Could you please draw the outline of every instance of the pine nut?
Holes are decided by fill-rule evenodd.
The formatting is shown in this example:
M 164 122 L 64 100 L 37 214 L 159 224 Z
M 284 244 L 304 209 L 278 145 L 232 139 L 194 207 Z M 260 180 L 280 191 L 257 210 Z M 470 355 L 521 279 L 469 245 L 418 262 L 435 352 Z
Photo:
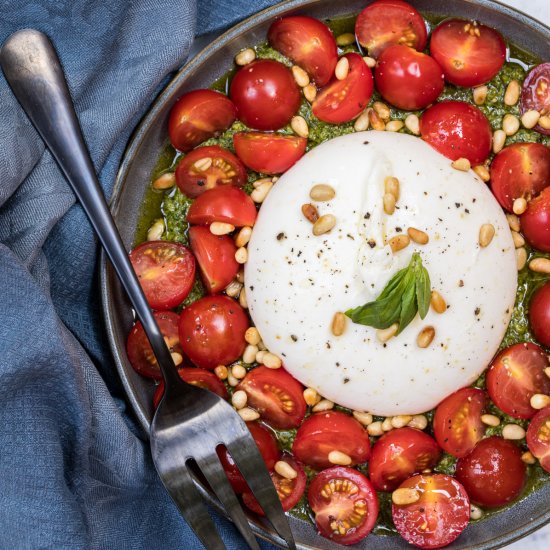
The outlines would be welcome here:
M 550 259 L 542 258 L 536 258 L 530 261 L 529 266 L 530 270 L 539 273 L 550 274 Z
M 478 520 L 482 518 L 483 516 L 483 511 L 478 507 L 472 504 L 470 506 L 470 519 L 474 520 Z
M 355 35 L 352 33 L 344 33 L 336 37 L 336 44 L 339 46 L 347 46 L 355 43 Z
M 521 122 L 524 127 L 528 129 L 532 129 L 538 124 L 540 117 L 540 113 L 535 110 L 528 110 L 523 114 L 521 118 Z
M 248 407 L 245 407 L 238 410 L 238 413 L 245 422 L 248 422 L 256 420 L 260 418 L 260 414 L 256 411 Z
M 315 99 L 317 94 L 317 90 L 315 86 L 313 84 L 309 84 L 304 87 L 303 88 L 303 92 L 304 96 L 308 102 L 312 103 Z
M 214 372 L 219 379 L 223 380 L 227 379 L 228 375 L 228 370 L 226 366 L 222 365 L 218 365 L 214 370 Z
M 368 56 L 364 56 L 363 59 L 369 68 L 373 69 L 376 65 L 376 60 L 373 58 Z
M 417 115 L 411 114 L 405 118 L 405 125 L 408 130 L 415 135 L 419 135 L 420 133 L 419 122 L 419 118 Z
M 225 288 L 225 292 L 227 296 L 234 298 L 238 297 L 240 293 L 243 286 L 242 284 L 235 280 L 234 280 Z
M 526 434 L 525 430 L 520 426 L 516 424 L 508 424 L 503 427 L 502 432 L 502 438 L 510 440 L 519 440 L 524 438 Z
M 457 170 L 464 171 L 466 172 L 470 170 L 471 166 L 471 164 L 469 160 L 461 157 L 456 160 L 452 162 L 451 166 Z
M 374 436 L 380 436 L 384 433 L 382 427 L 382 423 L 381 421 L 377 421 L 372 423 L 367 426 L 367 431 L 369 435 Z
M 310 84 L 310 79 L 308 73 L 300 67 L 294 64 L 291 69 L 293 75 L 296 82 L 299 87 L 304 88 Z
M 335 197 L 335 192 L 334 188 L 327 184 L 315 184 L 311 189 L 309 194 L 311 199 L 320 202 L 324 202 L 329 201 Z
M 159 190 L 163 190 L 171 188 L 175 185 L 176 181 L 175 177 L 175 173 L 171 172 L 168 172 L 163 174 L 153 181 L 152 186 L 155 189 Z
M 512 106 L 516 105 L 519 99 L 521 90 L 519 82 L 516 80 L 511 80 L 508 84 L 504 96 L 504 101 L 505 105 Z
M 486 166 L 482 165 L 478 165 L 473 167 L 473 170 L 483 182 L 487 182 L 490 181 L 490 173 Z
M 531 397 L 530 402 L 532 408 L 537 409 L 537 410 L 542 409 L 550 405 L 550 396 L 543 394 L 535 394 Z
M 244 247 L 239 247 L 235 253 L 235 260 L 240 264 L 244 264 L 247 262 L 248 258 L 248 253 L 246 248 Z
M 400 120 L 394 120 L 387 122 L 385 126 L 385 130 L 391 132 L 397 132 L 403 128 L 404 127 L 404 123 Z
M 525 240 L 521 234 L 515 231 L 511 231 L 512 237 L 514 244 L 515 248 L 519 248 L 524 246 L 525 244 Z
M 274 466 L 274 470 L 282 477 L 289 480 L 295 479 L 297 477 L 298 473 L 292 466 L 285 461 L 281 460 L 276 462 Z
M 228 373 L 227 380 L 228 384 L 232 387 L 236 387 L 240 382 L 241 381 L 234 376 L 233 376 L 232 372 L 228 369 Z
M 478 105 L 483 105 L 485 102 L 487 97 L 488 91 L 488 87 L 484 85 L 483 86 L 479 86 L 473 89 L 473 99 L 475 104 Z
M 550 130 L 550 115 L 544 115 L 542 116 L 541 116 L 538 122 L 539 126 L 546 130 Z
M 244 363 L 251 364 L 256 360 L 256 358 L 258 351 L 259 351 L 257 346 L 255 345 L 251 344 L 247 345 L 243 353 L 243 359 Z
M 160 240 L 164 232 L 165 228 L 165 224 L 163 219 L 157 219 L 149 229 L 147 233 L 147 241 L 155 241 Z
M 247 372 L 245 368 L 242 365 L 238 364 L 232 367 L 231 371 L 233 376 L 238 379 L 242 379 L 246 376 Z
M 507 213 L 506 216 L 510 229 L 514 231 L 519 232 L 521 228 L 519 219 L 516 215 Z
M 240 268 L 237 273 L 236 278 L 237 281 L 242 284 L 244 283 L 244 269 L 242 268 Z
M 346 317 L 344 313 L 340 312 L 336 312 L 333 317 L 331 328 L 332 334 L 337 337 L 342 335 L 345 331 L 346 327 Z
M 436 313 L 441 314 L 447 310 L 447 306 L 446 302 L 439 292 L 433 289 L 431 293 L 430 303 L 432 308 Z
M 422 430 L 426 429 L 428 422 L 427 417 L 424 415 L 414 415 L 410 421 L 409 420 L 408 426 Z
M 368 426 L 373 423 L 373 415 L 369 413 L 358 411 L 353 411 L 353 415 L 355 419 L 359 421 L 363 426 Z
M 337 450 L 332 450 L 334 451 L 329 452 L 328 457 L 329 462 L 336 465 L 348 466 L 353 462 L 350 456 L 344 453 Z
M 305 401 L 308 406 L 314 406 L 320 402 L 321 398 L 321 397 L 315 389 L 311 388 L 306 388 L 303 392 L 303 396 Z
M 369 113 L 368 110 L 364 110 L 355 121 L 354 124 L 354 130 L 357 132 L 365 131 L 368 130 L 370 123 Z
M 242 390 L 237 390 L 232 396 L 231 401 L 233 405 L 236 409 L 242 409 L 246 406 L 247 402 L 247 396 L 246 392 Z
M 254 202 L 259 203 L 263 202 L 267 196 L 273 185 L 273 182 L 270 180 L 266 180 L 253 190 L 250 196 Z
M 173 361 L 176 367 L 178 367 L 183 361 L 183 357 L 180 353 L 174 352 L 172 352 L 171 355 Z
M 401 234 L 393 237 L 388 241 L 393 253 L 396 253 L 405 248 L 410 244 L 410 239 L 408 235 Z
M 245 226 L 240 229 L 235 239 L 235 243 L 238 248 L 246 246 L 250 240 L 252 233 L 252 228 L 248 226 Z
M 297 115 L 292 118 L 290 123 L 291 127 L 295 134 L 306 139 L 309 135 L 309 127 L 304 117 Z
M 511 114 L 506 114 L 503 118 L 502 124 L 502 128 L 506 135 L 510 136 L 514 135 L 518 131 L 520 127 L 520 123 L 519 119 L 515 116 Z
M 403 506 L 415 503 L 420 500 L 420 495 L 419 491 L 413 488 L 399 488 L 392 492 L 392 503 L 398 506 Z
M 392 417 L 391 422 L 392 426 L 397 429 L 400 428 L 407 426 L 408 424 L 412 419 L 412 415 L 399 415 Z
M 383 131 L 385 130 L 385 124 L 380 118 L 376 112 L 372 109 L 367 109 L 370 124 L 374 130 Z
M 213 160 L 211 157 L 205 157 L 196 161 L 193 165 L 193 166 L 197 171 L 202 172 L 207 170 L 212 166 Z
M 235 57 L 235 63 L 240 66 L 245 66 L 252 62 L 256 57 L 255 51 L 251 48 L 247 48 L 239 52 Z
M 492 148 L 494 153 L 496 154 L 500 152 L 503 148 L 506 140 L 506 134 L 504 130 L 498 129 L 493 133 L 493 143 Z
M 522 247 L 516 249 L 516 255 L 517 265 L 518 271 L 520 271 L 525 267 L 527 260 L 527 253 L 526 248 Z
M 392 419 L 392 417 L 386 417 L 382 423 L 382 430 L 385 432 L 393 430 Z
M 527 208 L 527 202 L 525 198 L 521 197 L 514 199 L 513 207 L 512 209 L 514 213 L 515 214 L 519 216 L 525 212 Z
M 384 343 L 388 341 L 396 335 L 399 327 L 398 323 L 394 323 L 385 329 L 379 329 L 376 333 L 378 340 Z
M 321 399 L 314 407 L 313 405 L 312 411 L 315 412 L 322 412 L 327 411 L 333 409 L 335 403 L 327 399 Z
M 271 369 L 277 369 L 281 367 L 282 366 L 282 362 L 280 358 L 276 355 L 272 353 L 268 352 L 263 356 L 263 365 Z
M 235 230 L 235 226 L 231 224 L 223 222 L 212 222 L 210 225 L 210 232 L 214 235 L 220 236 L 229 234 Z
M 329 232 L 333 229 L 336 224 L 336 218 L 331 214 L 326 214 L 322 216 L 314 223 L 312 228 L 313 234 L 317 236 L 325 234 Z
M 484 224 L 480 227 L 479 234 L 479 245 L 483 248 L 487 247 L 493 239 L 495 234 L 495 227 L 491 224 Z
M 531 465 L 536 463 L 536 459 L 531 452 L 527 451 L 522 454 L 521 458 L 524 463 L 529 464 Z
M 248 309 L 248 305 L 246 293 L 245 289 L 243 288 L 240 293 L 239 296 L 239 302 L 240 306 L 244 309 Z
M 416 243 L 422 245 L 426 245 L 429 241 L 429 237 L 427 233 L 418 229 L 411 227 L 407 229 L 408 236 Z
M 259 332 L 256 327 L 250 327 L 246 330 L 245 335 L 245 341 L 249 344 L 255 346 L 260 342 L 261 338 Z
M 391 215 L 394 213 L 396 204 L 396 199 L 394 195 L 390 193 L 385 193 L 383 197 L 383 203 L 384 211 L 387 215 Z
M 392 176 L 389 176 L 384 179 L 384 185 L 385 193 L 389 193 L 393 195 L 396 201 L 399 200 L 400 192 L 400 183 L 398 179 Z
M 319 214 L 317 208 L 313 205 L 308 203 L 302 205 L 301 209 L 304 216 L 309 222 L 314 223 L 319 219 Z
M 271 178 L 267 177 L 265 178 L 261 178 L 257 180 L 254 181 L 253 184 L 254 189 L 256 189 L 265 183 L 274 183 L 274 178 Z
M 417 337 L 417 343 L 418 347 L 422 348 L 426 348 L 430 345 L 433 340 L 435 336 L 435 330 L 433 326 L 427 326 L 421 330 Z
M 496 416 L 491 414 L 483 414 L 481 417 L 481 422 L 489 426 L 495 427 L 500 425 L 500 421 L 499 417 Z
M 382 120 L 387 123 L 390 119 L 391 111 L 389 107 L 384 103 L 379 101 L 377 101 L 373 103 L 373 108 L 374 110 L 380 118 Z
M 349 60 L 345 57 L 341 57 L 337 63 L 335 69 L 335 75 L 338 80 L 344 80 L 348 76 L 349 70 Z
M 262 364 L 265 356 L 268 352 L 265 350 L 260 349 L 256 355 L 256 362 Z
M 544 369 L 544 372 L 549 379 L 550 377 L 550 367 L 548 367 Z M 549 357 L 549 362 L 550 360 L 550 355 Z

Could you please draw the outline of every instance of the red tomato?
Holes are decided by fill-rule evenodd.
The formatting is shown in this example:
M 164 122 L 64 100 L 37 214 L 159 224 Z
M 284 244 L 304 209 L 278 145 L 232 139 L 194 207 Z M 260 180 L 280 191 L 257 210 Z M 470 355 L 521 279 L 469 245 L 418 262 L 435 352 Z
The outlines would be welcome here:
M 467 158 L 474 166 L 482 163 L 489 157 L 492 141 L 492 132 L 490 124 L 486 116 L 476 107 L 468 103 L 460 101 L 443 101 L 428 108 L 422 115 L 420 119 L 420 127 L 421 137 L 439 152 L 451 160 L 455 160 L 462 157 Z
M 182 193 L 191 198 L 197 197 L 207 190 L 220 186 L 227 186 L 231 185 L 242 186 L 246 181 L 246 170 L 240 160 L 229 151 L 218 146 L 205 146 L 196 149 L 188 153 L 177 166 L 175 174 L 177 184 Z
M 333 75 L 338 56 L 336 43 L 331 30 L 323 22 L 308 16 L 289 16 L 275 21 L 271 26 L 268 32 L 268 40 L 271 46 L 280 52 L 306 71 L 320 88 L 325 85 Z
M 436 440 L 443 450 L 456 457 L 461 457 L 467 455 L 484 435 L 486 427 L 481 421 L 481 417 L 485 410 L 487 398 L 484 391 L 476 388 L 463 388 L 447 397 L 437 406 L 433 422 L 433 429 Z
M 544 63 L 537 66 L 530 71 L 526 77 L 523 83 L 520 105 L 520 109 L 522 113 L 529 110 L 535 110 L 541 113 L 541 115 L 548 115 L 550 112 L 550 63 Z M 550 129 L 545 129 L 538 125 L 534 129 L 543 134 L 550 134 Z
M 127 352 L 128 358 L 133 368 L 140 374 L 147 377 L 159 380 L 162 378 L 161 372 L 148 339 L 140 322 L 138 320 L 130 331 L 127 341 Z M 178 330 L 178 325 L 179 317 L 176 313 L 169 311 L 154 312 L 154 316 L 159 326 L 159 328 L 171 352 L 183 354 L 179 339 Z
M 233 139 L 234 147 L 238 156 L 249 169 L 266 174 L 277 174 L 285 172 L 303 156 L 306 150 L 307 139 L 302 137 L 279 134 L 252 132 L 243 132 L 234 134 Z
M 270 472 L 271 478 L 276 489 L 284 511 L 292 509 L 300 500 L 305 490 L 306 484 L 306 475 L 300 463 L 295 460 L 289 455 L 284 455 L 281 460 L 287 463 L 297 472 L 297 476 L 293 479 L 287 479 L 274 471 Z M 242 496 L 244 504 L 251 510 L 259 515 L 265 515 L 259 504 L 251 492 L 245 492 Z
M 236 301 L 226 296 L 220 295 L 203 297 L 182 310 L 180 315 L 179 328 L 180 343 L 184 351 L 193 363 L 202 368 L 213 369 L 219 365 L 227 365 L 239 358 L 243 353 L 245 346 L 244 334 L 249 326 L 249 321 L 245 312 Z
M 447 81 L 459 86 L 472 87 L 481 85 L 489 81 L 500 71 L 506 60 L 506 45 L 501 35 L 496 30 L 476 22 L 459 19 L 448 19 L 439 24 L 432 33 L 430 44 L 430 53 L 441 66 Z
M 531 397 L 536 394 L 550 394 L 550 380 L 543 370 L 548 366 L 548 359 L 542 348 L 532 343 L 519 343 L 511 346 L 499 353 L 492 363 L 487 373 L 486 380 L 488 392 L 493 402 L 505 413 L 516 418 L 528 419 L 535 415 L 536 411 L 530 404 Z
M 550 347 L 550 281 L 547 282 L 537 290 L 531 299 L 528 312 L 529 316 L 529 321 L 531 328 L 533 334 L 538 341 L 545 346 Z
M 195 259 L 189 250 L 181 244 L 165 241 L 150 241 L 143 243 L 131 251 L 129 255 L 132 264 L 150 306 L 154 309 L 167 309 L 178 306 L 188 295 L 193 285 L 195 276 Z
M 368 50 L 369 56 L 377 58 L 388 46 L 396 44 L 408 46 L 416 50 L 421 51 L 425 48 L 427 40 L 427 32 L 425 23 L 421 15 L 413 6 L 401 0 L 378 0 L 368 6 L 358 15 L 355 26 L 355 31 L 358 42 Z
M 188 151 L 209 138 L 222 132 L 229 128 L 236 118 L 236 106 L 223 94 L 209 89 L 193 90 L 179 98 L 172 108 L 169 116 L 168 131 L 172 145 L 177 149 L 184 152 Z
M 514 199 L 522 197 L 529 200 L 539 194 L 550 183 L 550 149 L 545 145 L 538 143 L 515 143 L 505 148 L 496 155 L 491 164 L 490 170 L 492 191 L 501 206 L 512 213 Z
M 388 432 L 375 442 L 369 462 L 369 478 L 377 491 L 394 491 L 402 482 L 413 474 L 424 470 L 433 468 L 439 459 L 441 451 L 435 440 L 423 432 L 413 428 L 405 427 Z
M 342 80 L 334 79 L 320 91 L 312 105 L 313 114 L 321 121 L 336 124 L 347 122 L 358 116 L 368 103 L 372 95 L 373 87 L 372 73 L 360 55 L 356 53 L 349 53 L 344 56 L 349 60 L 349 71 L 347 77 Z
M 443 91 L 444 85 L 444 80 L 441 68 L 433 58 L 423 53 L 417 51 L 407 46 L 393 45 L 385 49 L 379 57 L 375 72 L 375 81 L 377 89 L 386 101 L 400 109 L 409 110 L 416 110 L 423 109 L 435 101 Z
M 304 463 L 318 470 L 329 467 L 333 464 L 329 461 L 328 456 L 331 451 L 339 451 L 349 456 L 353 465 L 366 462 L 370 455 L 370 443 L 367 431 L 363 427 L 356 419 L 342 412 L 336 411 L 330 411 L 310 415 L 298 429 L 292 449 L 295 456 Z
M 316 475 L 310 485 L 308 493 L 308 500 L 315 517 L 315 523 L 321 535 L 339 544 L 348 545 L 356 543 L 366 537 L 372 530 L 376 522 L 379 507 L 376 493 L 369 480 L 361 473 L 351 468 L 339 466 L 335 466 L 325 470 Z
M 261 130 L 276 130 L 288 124 L 293 116 L 299 109 L 301 98 L 299 89 L 290 70 L 280 62 L 267 59 L 262 59 L 253 62 L 239 69 L 233 78 L 230 88 L 230 96 L 237 108 L 238 119 L 251 128 Z
M 516 499 L 523 490 L 527 478 L 526 465 L 521 458 L 522 453 L 517 445 L 508 440 L 493 436 L 480 441 L 468 456 L 458 459 L 455 476 L 464 486 L 470 498 L 475 504 L 490 508 L 502 506 Z
M 431 475 L 417 475 L 410 478 L 401 484 L 400 488 L 414 489 L 420 493 L 420 499 L 412 504 L 402 505 L 392 504 L 392 518 L 398 532 L 409 543 L 420 548 L 438 548 L 448 545 L 458 537 L 467 526 L 470 518 L 470 505 L 468 496 L 463 486 L 451 476 L 440 474 Z
M 541 465 L 546 471 L 550 473 L 550 407 L 546 407 L 538 412 L 532 419 L 527 430 L 527 442 L 529 449 L 534 456 L 539 459 Z
M 521 216 L 521 227 L 523 235 L 529 244 L 538 250 L 545 252 L 550 252 L 550 187 L 546 187 L 541 194 L 528 202 L 527 209 Z
M 277 429 L 297 428 L 301 423 L 306 413 L 306 405 L 303 395 L 303 386 L 282 368 L 276 369 L 270 369 L 264 366 L 259 366 L 250 371 L 236 388 L 240 390 L 244 390 L 248 397 L 248 405 L 257 410 L 265 421 Z
M 231 237 L 227 235 L 219 236 L 212 234 L 207 226 L 194 226 L 189 228 L 189 243 L 199 265 L 199 269 L 201 273 L 201 277 L 208 292 L 211 294 L 219 293 L 228 286 L 235 277 L 240 267 L 235 258 L 235 254 L 237 249 Z

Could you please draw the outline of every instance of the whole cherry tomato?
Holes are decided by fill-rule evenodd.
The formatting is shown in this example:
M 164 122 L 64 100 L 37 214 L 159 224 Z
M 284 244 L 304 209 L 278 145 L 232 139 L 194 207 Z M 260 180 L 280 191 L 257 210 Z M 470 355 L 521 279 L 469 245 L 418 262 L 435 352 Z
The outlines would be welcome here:
M 542 344 L 550 348 L 550 281 L 542 285 L 533 295 L 530 301 L 528 311 L 530 327 L 536 339 Z

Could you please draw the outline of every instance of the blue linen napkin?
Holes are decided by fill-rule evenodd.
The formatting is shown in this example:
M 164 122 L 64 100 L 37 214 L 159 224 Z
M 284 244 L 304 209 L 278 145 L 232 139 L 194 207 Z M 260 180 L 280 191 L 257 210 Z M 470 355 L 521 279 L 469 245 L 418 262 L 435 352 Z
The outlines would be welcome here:
M 91 228 L 61 173 L 0 75 L 0 549 L 57 548 L 130 549 L 201 548 L 162 487 L 151 462 L 148 444 L 132 419 L 108 349 L 100 311 L 97 271 L 98 245 Z M 0 45 L 14 31 L 29 26 L 50 35 L 60 57 L 92 157 L 105 192 L 109 197 L 120 158 L 131 132 L 170 74 L 184 62 L 195 34 L 218 31 L 275 1 L 207 0 L 1 0 L 0 5 Z M 228 548 L 243 548 L 242 540 L 229 522 L 218 518 L 217 523 Z

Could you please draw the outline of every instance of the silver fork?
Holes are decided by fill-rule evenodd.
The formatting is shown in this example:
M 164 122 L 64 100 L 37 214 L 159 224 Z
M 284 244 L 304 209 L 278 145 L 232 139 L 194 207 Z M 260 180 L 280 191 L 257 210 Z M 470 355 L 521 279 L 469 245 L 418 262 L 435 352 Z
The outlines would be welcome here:
M 275 530 L 290 548 L 295 548 L 292 533 L 271 479 L 256 445 L 244 422 L 227 402 L 212 392 L 186 384 L 180 379 L 170 354 L 142 291 L 99 185 L 84 141 L 59 60 L 49 39 L 37 30 L 26 29 L 13 34 L 4 44 L 0 52 L 0 62 L 6 78 L 18 100 L 55 158 L 88 216 L 124 287 L 149 339 L 165 380 L 165 393 L 152 422 L 150 436 L 152 456 L 160 478 L 185 519 L 208 550 L 225 548 L 194 482 L 188 463 L 194 461 L 250 548 L 259 548 L 245 515 L 229 483 L 216 453 L 217 446 L 225 445 Z

